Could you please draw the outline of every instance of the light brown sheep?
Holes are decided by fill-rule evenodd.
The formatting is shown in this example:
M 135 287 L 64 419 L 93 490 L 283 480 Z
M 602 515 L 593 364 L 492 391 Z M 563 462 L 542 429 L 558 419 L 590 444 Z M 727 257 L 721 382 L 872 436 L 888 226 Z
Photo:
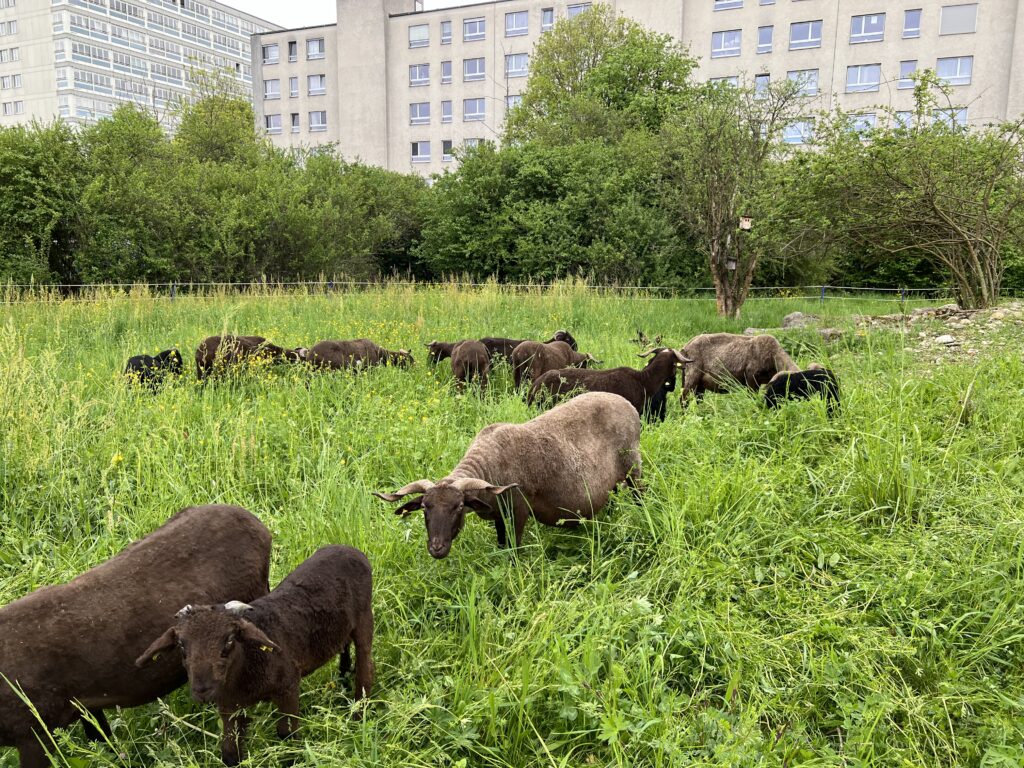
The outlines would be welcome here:
M 568 368 L 587 368 L 590 362 L 599 363 L 592 355 L 576 352 L 567 342 L 561 341 L 546 342 L 524 341 L 513 349 L 511 360 L 513 371 L 514 384 L 518 389 L 524 381 L 531 383 L 547 371 Z
M 750 336 L 726 333 L 698 334 L 682 348 L 683 355 L 693 361 L 685 366 L 683 389 L 680 400 L 684 407 L 691 394 L 698 399 L 706 392 L 724 393 L 737 383 L 756 391 L 780 371 L 795 371 L 800 370 L 775 337 L 768 335 Z
M 490 358 L 487 347 L 479 341 L 473 340 L 464 340 L 455 345 L 451 354 L 453 376 L 459 389 L 463 389 L 473 378 L 477 379 L 481 388 L 486 388 L 490 367 Z
M 523 424 L 494 423 L 480 431 L 457 466 L 447 476 L 436 483 L 426 479 L 413 482 L 395 492 L 373 494 L 386 501 L 397 501 L 413 493 L 418 497 L 399 506 L 395 513 L 402 516 L 423 508 L 428 538 L 428 551 L 434 558 L 445 558 L 464 524 L 466 508 L 476 511 L 481 518 L 494 522 L 499 546 L 507 546 L 505 519 L 498 507 L 498 497 L 504 497 L 510 505 L 516 546 L 520 546 L 526 522 L 531 516 L 546 525 L 575 524 L 581 519 L 591 519 L 607 502 L 612 491 L 623 482 L 639 491 L 642 461 L 639 453 L 640 419 L 634 406 L 616 393 L 584 393 Z

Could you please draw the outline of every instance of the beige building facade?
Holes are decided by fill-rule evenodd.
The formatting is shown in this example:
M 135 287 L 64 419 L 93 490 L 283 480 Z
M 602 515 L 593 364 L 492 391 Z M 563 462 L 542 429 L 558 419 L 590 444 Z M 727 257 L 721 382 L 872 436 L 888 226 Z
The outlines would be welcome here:
M 131 102 L 152 110 L 170 131 L 177 121 L 175 106 L 195 96 L 199 71 L 222 71 L 246 97 L 252 93 L 251 36 L 275 28 L 273 24 L 212 0 L 0 0 L 0 127 L 37 120 L 48 122 L 59 116 L 74 124 L 88 124 L 109 116 L 120 103 Z
M 258 122 L 277 145 L 297 147 L 336 143 L 342 155 L 402 172 L 436 173 L 452 166 L 455 147 L 500 137 L 505 116 L 525 89 L 533 46 L 557 20 L 587 11 L 591 3 L 544 0 L 503 0 L 424 11 L 418 0 L 338 0 L 338 24 L 310 29 L 279 31 L 253 37 L 253 78 Z M 786 141 L 801 144 L 813 130 L 813 113 L 838 107 L 854 112 L 859 125 L 870 126 L 891 108 L 901 120 L 912 107 L 912 72 L 931 68 L 952 87 L 951 101 L 935 118 L 980 125 L 1024 114 L 1024 11 L 1019 0 L 897 0 L 611 0 L 615 11 L 683 42 L 699 60 L 698 77 L 762 86 L 789 77 L 805 91 L 808 117 L 787 128 Z M 310 59 L 307 48 L 311 40 L 322 41 L 322 55 Z

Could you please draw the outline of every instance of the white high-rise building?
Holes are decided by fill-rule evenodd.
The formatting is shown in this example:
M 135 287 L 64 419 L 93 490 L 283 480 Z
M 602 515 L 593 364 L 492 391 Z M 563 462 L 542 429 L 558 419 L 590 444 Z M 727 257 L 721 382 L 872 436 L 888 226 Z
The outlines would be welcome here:
M 133 102 L 151 109 L 170 130 L 176 123 L 175 105 L 195 92 L 194 75 L 201 70 L 224 72 L 246 97 L 252 94 L 250 37 L 279 27 L 266 21 L 209 0 L 0 0 L 0 127 L 37 119 L 47 122 L 59 116 L 75 124 L 89 123 L 110 115 L 119 103 Z
M 454 146 L 500 137 L 506 110 L 517 102 L 526 83 L 533 46 L 557 19 L 585 11 L 591 3 L 560 0 L 498 0 L 424 11 L 420 0 L 337 0 L 337 25 L 268 32 L 253 38 L 253 73 L 257 122 L 279 146 L 308 146 L 335 141 L 342 155 L 400 171 L 435 172 L 451 166 Z M 790 125 L 785 140 L 799 144 L 813 129 L 812 114 L 839 106 L 856 113 L 858 123 L 867 126 L 880 119 L 883 108 L 905 113 L 912 105 L 912 71 L 931 68 L 952 87 L 953 101 L 937 118 L 979 124 L 1014 118 L 1024 112 L 1024 1 L 1008 0 L 608 0 L 617 12 L 681 41 L 699 61 L 698 78 L 733 80 L 759 85 L 789 77 L 805 89 L 808 118 Z

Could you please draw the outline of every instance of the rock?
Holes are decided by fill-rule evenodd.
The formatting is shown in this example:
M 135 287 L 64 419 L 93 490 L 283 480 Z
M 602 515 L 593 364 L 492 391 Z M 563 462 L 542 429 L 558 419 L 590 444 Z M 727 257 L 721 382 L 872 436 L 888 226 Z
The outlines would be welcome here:
M 948 334 L 944 334 L 935 338 L 935 343 L 948 346 L 956 344 L 956 340 L 953 336 Z
M 840 340 L 844 334 L 843 330 L 836 328 L 825 328 L 819 329 L 819 333 L 824 342 L 830 343 Z
M 990 315 L 990 320 L 996 321 L 1006 319 L 1009 314 L 1007 311 L 1000 309 L 993 311 Z
M 977 355 L 979 350 L 971 348 L 973 349 L 967 349 L 967 354 L 970 355 Z
M 781 327 L 784 329 L 799 328 L 803 328 L 815 323 L 820 319 L 816 316 L 811 314 L 805 314 L 799 311 L 796 311 L 784 316 Z

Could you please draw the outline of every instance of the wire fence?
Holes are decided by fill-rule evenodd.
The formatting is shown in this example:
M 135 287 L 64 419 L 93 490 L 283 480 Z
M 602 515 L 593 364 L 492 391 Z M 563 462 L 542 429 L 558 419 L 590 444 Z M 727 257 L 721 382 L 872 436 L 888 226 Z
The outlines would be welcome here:
M 509 283 L 494 281 L 451 281 L 437 282 L 393 279 L 379 280 L 321 280 L 311 281 L 225 281 L 130 283 L 124 282 L 64 284 L 17 283 L 0 284 L 0 304 L 48 301 L 103 301 L 122 296 L 150 300 L 209 299 L 231 295 L 267 298 L 287 298 L 299 293 L 314 295 L 340 294 L 392 288 L 414 290 L 458 289 L 463 290 L 496 289 L 505 293 L 566 295 L 574 293 L 589 293 L 593 295 L 648 300 L 685 300 L 706 301 L 714 297 L 715 287 L 697 287 L 600 285 L 571 280 L 551 283 Z M 866 299 L 903 305 L 953 299 L 948 287 L 911 288 L 828 285 L 805 285 L 801 286 L 760 286 L 751 288 L 748 301 L 816 300 L 823 306 L 830 301 Z

